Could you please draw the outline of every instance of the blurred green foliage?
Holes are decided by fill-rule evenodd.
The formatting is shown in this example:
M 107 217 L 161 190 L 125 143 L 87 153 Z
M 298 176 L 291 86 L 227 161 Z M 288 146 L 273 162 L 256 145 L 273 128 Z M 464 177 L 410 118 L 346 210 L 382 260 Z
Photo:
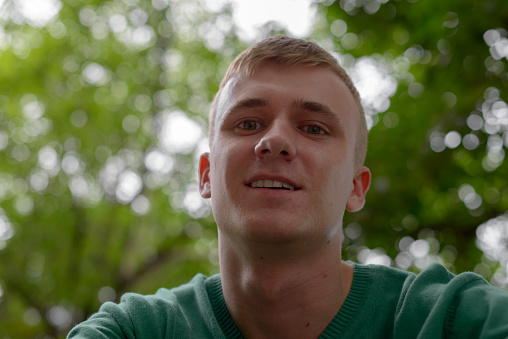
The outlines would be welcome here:
M 159 286 L 171 287 L 187 281 L 197 272 L 211 274 L 218 271 L 216 231 L 209 205 L 197 197 L 195 167 L 197 153 L 205 148 L 207 108 L 231 59 L 248 45 L 236 36 L 231 5 L 216 13 L 207 11 L 200 0 L 127 0 L 54 2 L 54 17 L 49 20 L 24 15 L 21 1 L 5 0 L 0 3 L 0 337 L 64 337 L 71 326 L 95 312 L 104 300 L 117 300 L 126 290 L 152 294 Z M 506 26 L 508 11 L 502 0 L 474 1 L 418 1 L 342 0 L 317 3 L 318 13 L 311 39 L 336 52 L 342 63 L 368 88 L 376 89 L 366 104 L 371 127 L 367 164 L 375 176 L 364 210 L 345 217 L 344 258 L 362 262 L 377 262 L 416 271 L 435 260 L 456 272 L 475 270 L 500 287 L 507 287 L 508 235 L 508 188 L 505 152 L 508 145 L 507 70 L 508 44 Z M 284 31 L 271 23 L 259 31 L 259 38 Z M 376 76 L 366 72 L 375 68 Z M 181 139 L 187 142 L 174 146 Z
M 508 84 L 506 50 L 501 55 L 492 50 L 506 44 L 508 8 L 503 1 L 464 1 L 460 2 L 390 1 L 378 7 L 375 1 L 337 1 L 323 9 L 332 28 L 347 25 L 347 33 L 331 38 L 340 54 L 350 55 L 356 60 L 369 56 L 387 70 L 388 74 L 397 79 L 398 86 L 387 111 L 373 117 L 376 122 L 369 135 L 370 144 L 367 165 L 373 172 L 373 184 L 367 198 L 366 207 L 355 215 L 349 215 L 347 221 L 359 223 L 363 228 L 361 240 L 355 239 L 345 250 L 349 259 L 356 260 L 364 245 L 394 259 L 401 251 L 400 241 L 407 236 L 415 240 L 430 240 L 430 254 L 437 256 L 432 260 L 442 260 L 451 271 L 476 270 L 490 280 L 496 272 L 506 277 L 506 258 L 500 267 L 489 259 L 475 246 L 477 226 L 492 218 L 505 214 L 508 209 L 508 167 L 504 158 L 508 142 L 508 113 L 505 99 Z M 408 259 L 403 255 L 399 257 L 403 266 L 417 270 L 428 263 L 428 255 L 418 263 Z M 507 247 L 506 219 L 500 219 L 499 233 L 490 235 Z M 356 46 L 347 45 L 348 33 L 356 36 Z M 506 286 L 506 280 L 499 278 L 498 285 Z M 498 255 L 506 255 L 506 249 Z

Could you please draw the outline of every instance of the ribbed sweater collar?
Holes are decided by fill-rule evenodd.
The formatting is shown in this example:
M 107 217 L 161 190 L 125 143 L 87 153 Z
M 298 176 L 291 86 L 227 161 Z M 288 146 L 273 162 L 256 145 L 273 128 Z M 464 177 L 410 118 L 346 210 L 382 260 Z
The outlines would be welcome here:
M 352 285 L 347 297 L 340 310 L 320 337 L 325 339 L 330 338 L 336 338 L 342 335 L 346 332 L 348 327 L 358 313 L 365 298 L 367 289 L 370 287 L 371 282 L 368 267 L 352 263 L 354 266 L 354 276 Z M 223 294 L 220 275 L 214 275 L 207 281 L 207 290 L 216 319 L 226 338 L 243 338 L 240 332 L 234 323 L 227 308 Z
M 341 308 L 324 332 L 321 334 L 320 338 L 336 338 L 343 335 L 347 331 L 348 327 L 357 316 L 366 297 L 368 288 L 370 287 L 371 282 L 368 267 L 349 262 L 354 265 L 354 273 L 353 282 L 349 293 Z
M 229 339 L 243 338 L 240 332 L 234 323 L 232 318 L 227 308 L 223 294 L 221 280 L 220 275 L 211 276 L 207 283 L 207 290 L 212 308 L 215 315 L 217 321 L 225 337 Z

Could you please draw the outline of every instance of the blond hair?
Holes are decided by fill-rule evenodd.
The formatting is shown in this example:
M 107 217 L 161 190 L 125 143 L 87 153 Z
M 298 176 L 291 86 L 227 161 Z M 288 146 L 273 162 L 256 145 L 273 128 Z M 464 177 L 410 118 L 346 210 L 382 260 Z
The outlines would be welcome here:
M 328 52 L 313 42 L 281 35 L 268 38 L 258 43 L 253 45 L 238 55 L 230 65 L 225 75 L 220 84 L 219 89 L 212 103 L 209 114 L 210 146 L 212 146 L 214 131 L 214 121 L 220 95 L 224 87 L 232 77 L 247 77 L 252 75 L 259 64 L 266 60 L 273 61 L 280 66 L 293 67 L 310 67 L 323 66 L 327 67 L 339 76 L 349 89 L 355 101 L 357 107 L 359 124 L 355 150 L 355 161 L 357 165 L 363 164 L 366 155 L 367 147 L 367 129 L 364 111 L 359 94 L 351 79 L 344 69 L 340 66 L 336 58 Z

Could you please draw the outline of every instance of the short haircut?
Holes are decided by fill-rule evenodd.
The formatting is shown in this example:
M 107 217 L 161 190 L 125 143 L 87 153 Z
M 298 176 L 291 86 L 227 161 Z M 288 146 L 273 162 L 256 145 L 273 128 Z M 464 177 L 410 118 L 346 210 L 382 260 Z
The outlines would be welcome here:
M 339 76 L 349 89 L 356 103 L 358 118 L 358 128 L 355 149 L 355 163 L 359 166 L 363 164 L 365 159 L 367 148 L 367 126 L 364 111 L 359 94 L 351 79 L 344 69 L 340 66 L 337 59 L 328 52 L 316 44 L 310 41 L 288 37 L 283 35 L 268 38 L 253 45 L 241 53 L 233 60 L 220 84 L 219 89 L 212 103 L 209 114 L 210 147 L 212 146 L 214 135 L 215 116 L 218 105 L 219 98 L 224 87 L 231 78 L 238 77 L 247 77 L 252 75 L 257 67 L 264 61 L 271 61 L 281 66 L 290 67 L 312 67 L 323 66 L 327 67 Z

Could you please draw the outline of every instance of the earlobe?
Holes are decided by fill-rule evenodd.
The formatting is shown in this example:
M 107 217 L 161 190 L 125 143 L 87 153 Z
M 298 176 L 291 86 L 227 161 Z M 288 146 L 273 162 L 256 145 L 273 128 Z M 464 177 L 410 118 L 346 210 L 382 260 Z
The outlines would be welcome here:
M 199 167 L 199 189 L 200 193 L 203 198 L 210 198 L 211 196 L 210 178 L 209 177 L 210 170 L 209 153 L 204 153 L 200 156 Z
M 365 200 L 365 196 L 369 188 L 371 180 L 371 174 L 369 168 L 362 166 L 357 169 L 356 174 L 353 180 L 353 187 L 346 205 L 346 210 L 350 212 L 355 212 L 360 210 L 364 206 Z

